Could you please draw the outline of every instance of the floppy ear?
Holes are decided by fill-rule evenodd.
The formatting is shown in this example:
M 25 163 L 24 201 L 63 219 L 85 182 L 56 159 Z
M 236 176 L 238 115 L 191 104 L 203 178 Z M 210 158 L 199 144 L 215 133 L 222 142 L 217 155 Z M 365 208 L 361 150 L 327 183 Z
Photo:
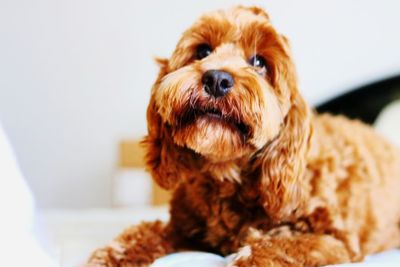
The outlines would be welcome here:
M 183 148 L 176 146 L 173 142 L 169 127 L 163 121 L 157 110 L 158 110 L 154 98 L 155 91 L 159 82 L 167 73 L 168 61 L 167 59 L 155 59 L 161 68 L 156 82 L 152 89 L 151 98 L 147 110 L 147 115 L 148 135 L 144 137 L 142 144 L 146 151 L 146 160 L 147 168 L 150 172 L 154 180 L 164 189 L 173 189 L 178 184 L 185 172 L 183 168 L 184 164 L 181 162 L 188 162 L 185 158 L 186 154 Z
M 143 139 L 142 143 L 146 151 L 146 162 L 148 170 L 151 174 L 153 178 L 162 188 L 166 189 L 170 189 L 174 187 L 177 182 L 178 177 L 174 174 L 173 167 L 174 163 L 169 161 L 168 152 L 170 145 L 165 139 L 166 131 L 165 126 L 162 125 L 161 119 L 155 108 L 153 99 L 151 100 L 147 111 L 148 135 Z
M 278 221 L 288 220 L 293 216 L 300 212 L 306 196 L 304 179 L 306 164 L 306 159 L 311 137 L 310 109 L 296 90 L 291 97 L 291 106 L 285 119 L 280 132 L 277 137 L 264 146 L 261 150 L 257 152 L 253 159 L 252 173 L 258 176 L 261 203 L 268 214 L 273 220 Z

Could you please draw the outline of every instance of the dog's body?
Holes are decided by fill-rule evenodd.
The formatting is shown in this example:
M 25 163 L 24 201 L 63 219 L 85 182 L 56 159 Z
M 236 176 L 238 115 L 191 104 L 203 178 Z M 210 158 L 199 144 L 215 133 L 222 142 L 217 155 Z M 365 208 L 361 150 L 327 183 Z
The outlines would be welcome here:
M 298 92 L 295 72 L 286 39 L 273 29 L 265 12 L 257 8 L 238 7 L 227 11 L 218 11 L 203 17 L 185 33 L 171 59 L 160 61 L 161 71 L 153 89 L 148 111 L 149 134 L 145 139 L 148 166 L 154 178 L 162 187 L 173 190 L 170 222 L 166 224 L 160 222 L 146 223 L 128 229 L 110 245 L 95 252 L 87 266 L 147 266 L 157 258 L 172 252 L 190 249 L 216 252 L 224 255 L 238 253 L 231 266 L 316 266 L 361 260 L 366 255 L 400 245 L 400 152 L 366 125 L 340 117 L 313 114 Z

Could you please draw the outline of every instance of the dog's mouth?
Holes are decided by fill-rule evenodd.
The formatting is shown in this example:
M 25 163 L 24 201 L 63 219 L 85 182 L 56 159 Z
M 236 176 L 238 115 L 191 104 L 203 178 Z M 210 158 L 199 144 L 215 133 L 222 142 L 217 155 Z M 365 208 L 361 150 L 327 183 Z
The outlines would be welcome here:
M 213 107 L 209 108 L 190 108 L 182 118 L 181 121 L 181 125 L 189 124 L 194 123 L 197 119 L 201 118 L 205 118 L 209 120 L 215 121 L 233 129 L 240 133 L 242 137 L 248 137 L 250 131 L 250 127 L 241 120 L 229 114 L 224 113 L 220 109 Z

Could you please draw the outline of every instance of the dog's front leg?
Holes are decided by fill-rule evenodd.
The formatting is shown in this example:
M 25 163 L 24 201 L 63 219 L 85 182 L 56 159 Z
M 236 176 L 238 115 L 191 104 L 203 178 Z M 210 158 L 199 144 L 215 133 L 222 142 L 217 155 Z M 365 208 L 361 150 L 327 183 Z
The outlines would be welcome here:
M 262 236 L 249 240 L 244 247 L 241 248 L 234 259 L 228 266 L 231 267 L 267 267 L 271 266 L 280 267 L 306 266 L 311 267 L 350 262 L 353 257 L 351 253 L 343 242 L 330 235 L 323 235 L 311 234 L 299 234 L 291 236 L 277 236 L 273 237 L 267 236 Z
M 166 224 L 160 221 L 153 222 L 145 222 L 127 229 L 106 247 L 99 249 L 94 252 L 84 267 L 143 267 L 148 266 L 156 259 L 169 253 L 173 252 L 173 245 L 168 239 L 166 228 Z

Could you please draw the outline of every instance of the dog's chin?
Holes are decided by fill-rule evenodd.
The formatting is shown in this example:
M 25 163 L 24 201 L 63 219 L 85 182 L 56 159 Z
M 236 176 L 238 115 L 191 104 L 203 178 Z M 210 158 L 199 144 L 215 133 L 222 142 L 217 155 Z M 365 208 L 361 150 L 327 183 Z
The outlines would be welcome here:
M 223 118 L 217 113 L 210 112 L 198 116 L 194 121 L 175 130 L 173 138 L 176 144 L 186 147 L 214 162 L 220 162 L 232 160 L 240 157 L 248 151 L 248 147 L 246 143 L 247 127 L 242 124 L 227 120 Z

